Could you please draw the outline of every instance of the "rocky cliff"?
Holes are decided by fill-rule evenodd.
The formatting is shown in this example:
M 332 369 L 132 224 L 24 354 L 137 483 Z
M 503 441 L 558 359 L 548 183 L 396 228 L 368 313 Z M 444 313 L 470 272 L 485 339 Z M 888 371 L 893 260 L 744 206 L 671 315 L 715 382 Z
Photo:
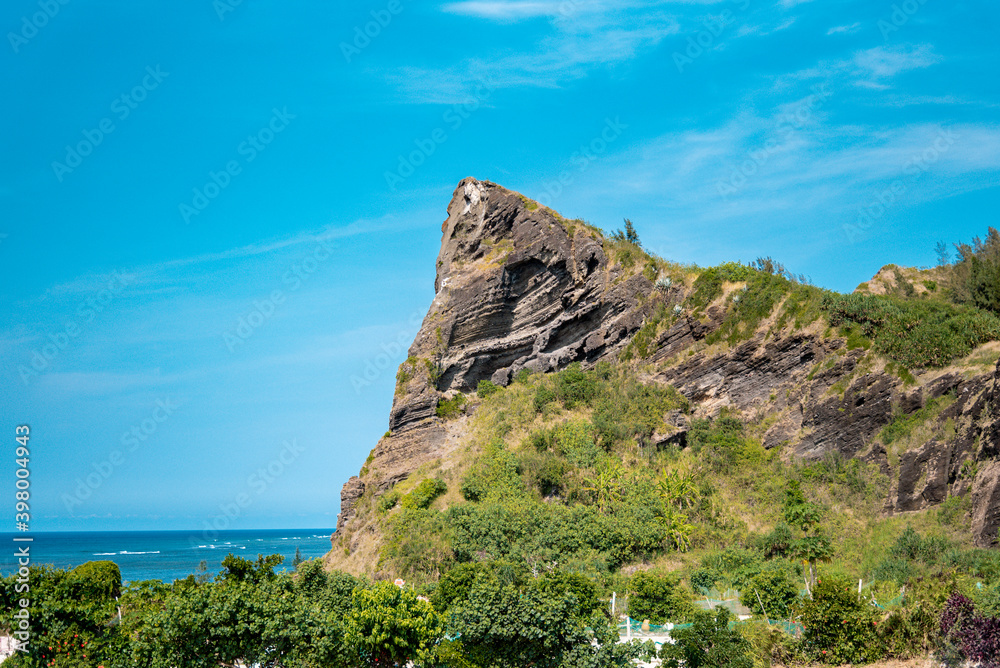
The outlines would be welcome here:
M 444 421 L 436 415 L 439 402 L 474 390 L 482 379 L 504 386 L 522 369 L 546 373 L 574 363 L 627 360 L 645 382 L 672 384 L 692 402 L 692 417 L 712 417 L 725 407 L 765 425 L 764 446 L 785 449 L 790 457 L 818 458 L 832 452 L 876 462 L 892 481 L 883 511 L 888 514 L 916 511 L 957 495 L 971 495 L 972 528 L 977 545 L 992 545 L 1000 525 L 1000 391 L 996 343 L 987 344 L 974 355 L 947 368 L 902 372 L 863 346 L 856 346 L 821 319 L 799 326 L 773 314 L 733 344 L 714 336 L 739 298 L 740 284 L 724 284 L 721 295 L 703 308 L 691 308 L 693 279 L 699 271 L 646 256 L 636 244 L 609 238 L 582 221 L 572 221 L 498 185 L 469 178 L 460 183 L 447 210 L 435 282 L 435 298 L 400 370 L 387 435 L 376 445 L 362 471 L 344 486 L 333 555 L 354 553 L 361 536 L 378 528 L 355 517 L 359 501 L 381 494 L 431 460 L 447 459 L 462 439 L 463 421 Z M 920 428 L 887 445 L 878 434 L 900 416 L 919 416 Z M 669 439 L 682 445 L 687 417 L 681 417 Z

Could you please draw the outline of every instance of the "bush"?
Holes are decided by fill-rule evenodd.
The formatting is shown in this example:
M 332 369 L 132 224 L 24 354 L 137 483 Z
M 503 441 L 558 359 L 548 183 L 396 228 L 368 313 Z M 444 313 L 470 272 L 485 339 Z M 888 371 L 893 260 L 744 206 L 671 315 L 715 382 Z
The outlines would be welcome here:
M 409 509 L 422 509 L 426 508 L 439 496 L 447 491 L 447 487 L 443 480 L 436 478 L 429 478 L 422 481 L 409 493 L 402 500 L 402 507 Z
M 702 566 L 720 572 L 723 580 L 739 589 L 743 589 L 751 579 L 762 571 L 763 565 L 761 554 L 753 550 L 737 547 L 729 547 L 722 551 L 710 554 L 703 558 Z
M 672 386 L 645 385 L 631 378 L 619 377 L 602 388 L 594 404 L 593 421 L 602 445 L 607 449 L 616 442 L 634 438 L 640 445 L 646 445 L 653 433 L 664 427 L 664 415 L 669 411 L 678 409 L 687 410 L 689 406 L 687 400 Z
M 730 612 L 726 607 L 720 607 L 714 616 L 707 612 L 699 612 L 694 615 L 692 627 L 674 630 L 671 634 L 676 644 L 664 644 L 660 654 L 664 661 L 663 665 L 672 668 L 746 668 L 753 668 L 750 644 L 737 629 L 729 629 Z
M 477 388 L 477 396 L 482 399 L 485 399 L 498 391 L 502 388 L 489 380 L 484 379 L 479 381 Z
M 706 339 L 707 344 L 721 340 L 725 340 L 732 345 L 752 337 L 760 323 L 769 316 L 777 303 L 792 289 L 794 284 L 782 276 L 763 272 L 755 272 L 747 278 L 746 289 L 732 296 L 732 303 L 726 314 L 720 327 Z M 817 288 L 808 288 L 818 292 Z
M 705 420 L 694 420 L 688 433 L 688 442 L 694 452 L 699 455 L 716 473 L 732 473 L 743 464 L 760 464 L 770 456 L 758 442 L 745 436 L 743 423 L 739 419 L 723 415 L 715 421 Z
M 681 589 L 679 576 L 674 573 L 661 573 L 650 571 L 640 571 L 632 576 L 629 582 L 628 614 L 632 619 L 643 620 L 647 619 L 656 624 L 664 624 L 668 622 L 682 622 L 694 612 L 690 597 Z
M 876 351 L 908 368 L 941 367 L 955 359 L 966 355 L 983 343 L 1000 338 L 1000 319 L 985 311 L 928 300 L 912 299 L 857 293 L 837 295 L 831 293 L 824 297 L 823 308 L 828 312 L 831 326 L 858 325 L 865 336 L 873 340 Z
M 694 282 L 692 293 L 688 300 L 691 307 L 696 310 L 704 308 L 722 294 L 722 287 L 724 282 L 744 282 L 758 272 L 748 266 L 732 262 L 705 269 Z
M 377 506 L 377 511 L 380 513 L 385 513 L 393 509 L 397 504 L 400 498 L 400 494 L 397 490 L 393 489 L 383 494 L 379 499 Z
M 593 425 L 587 420 L 570 420 L 556 426 L 552 432 L 552 442 L 556 451 L 565 457 L 573 465 L 582 468 L 593 466 L 600 451 L 595 442 Z
M 589 405 L 597 391 L 597 378 L 595 373 L 582 370 L 580 362 L 574 362 L 565 369 L 555 375 L 556 395 L 569 410 L 580 404 Z
M 544 409 L 546 405 L 557 400 L 558 398 L 555 391 L 543 384 L 536 386 L 533 402 L 536 413 L 541 413 Z
M 760 548 L 765 557 L 769 558 L 782 557 L 788 556 L 791 552 L 795 538 L 790 527 L 784 522 L 779 522 L 771 532 L 762 537 L 760 541 Z
M 540 453 L 528 451 L 519 456 L 520 469 L 528 487 L 537 490 L 544 498 L 562 491 L 565 476 L 570 470 L 569 464 L 563 459 L 551 453 L 546 452 Z
M 717 582 L 721 579 L 721 575 L 713 569 L 707 568 L 700 568 L 695 570 L 691 573 L 690 580 L 691 585 L 695 592 L 706 595 L 714 588 Z
M 436 409 L 436 415 L 441 418 L 448 420 L 455 418 L 462 412 L 466 403 L 466 399 L 463 394 L 459 393 L 450 399 L 439 399 Z
M 799 592 L 797 587 L 782 571 L 768 570 L 751 577 L 740 591 L 740 602 L 751 610 L 754 614 L 763 615 L 772 620 L 784 619 L 788 618 L 792 605 L 797 601 Z
M 70 571 L 67 581 L 73 597 L 80 601 L 88 601 L 104 600 L 119 597 L 121 589 L 121 576 L 119 566 L 111 561 L 91 561 L 83 564 Z
M 817 583 L 813 591 L 813 599 L 802 604 L 801 620 L 805 628 L 803 639 L 803 649 L 811 659 L 835 665 L 846 663 L 867 663 L 881 658 L 884 653 L 877 630 L 878 610 L 857 595 L 857 588 L 847 581 L 837 578 L 825 578 Z

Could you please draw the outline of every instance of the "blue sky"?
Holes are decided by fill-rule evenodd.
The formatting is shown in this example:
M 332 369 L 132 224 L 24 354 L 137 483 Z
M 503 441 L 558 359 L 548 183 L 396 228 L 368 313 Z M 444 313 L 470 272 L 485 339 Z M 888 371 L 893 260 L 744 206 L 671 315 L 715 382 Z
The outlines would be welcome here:
M 464 176 L 493 180 L 608 230 L 630 217 L 647 247 L 668 259 L 705 265 L 771 255 L 825 287 L 848 291 L 886 264 L 932 265 L 934 242 L 968 240 L 997 224 L 1000 118 L 1000 6 L 993 2 L 765 0 L 661 2 L 582 0 L 304 2 L 11 0 L 0 7 L 0 85 L 6 96 L 0 145 L 0 430 L 13 446 L 15 424 L 32 426 L 32 529 L 177 529 L 334 526 L 342 483 L 358 469 L 387 424 L 395 370 L 431 300 L 441 221 L 454 186 Z M 13 456 L 0 457 L 0 477 L 13 487 Z

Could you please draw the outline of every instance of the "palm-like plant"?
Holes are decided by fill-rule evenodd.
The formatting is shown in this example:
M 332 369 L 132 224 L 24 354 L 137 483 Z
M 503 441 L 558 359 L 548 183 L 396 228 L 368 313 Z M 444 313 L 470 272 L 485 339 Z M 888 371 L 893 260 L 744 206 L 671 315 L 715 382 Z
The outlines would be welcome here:
M 689 471 L 681 472 L 674 470 L 663 469 L 657 483 L 661 499 L 668 508 L 676 505 L 679 511 L 693 506 L 698 497 L 698 489 L 694 482 L 694 475 Z
M 622 500 L 621 480 L 623 476 L 623 470 L 620 464 L 615 463 L 607 466 L 598 471 L 595 477 L 584 480 L 588 485 L 585 490 L 593 492 L 596 497 L 598 508 L 604 513 L 613 502 Z
M 694 527 L 688 523 L 688 519 L 687 515 L 673 510 L 672 506 L 667 506 L 664 515 L 658 518 L 666 533 L 666 540 L 676 549 L 681 552 L 685 552 L 690 549 L 691 537 Z

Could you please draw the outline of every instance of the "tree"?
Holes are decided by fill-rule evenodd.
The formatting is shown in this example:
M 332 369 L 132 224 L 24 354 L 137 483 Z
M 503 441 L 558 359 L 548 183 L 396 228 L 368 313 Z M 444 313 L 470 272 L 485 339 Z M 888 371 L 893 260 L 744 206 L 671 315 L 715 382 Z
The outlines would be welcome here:
M 641 247 L 641 243 L 631 220 L 624 218 L 624 230 L 619 229 L 615 231 L 610 235 L 612 240 L 618 242 L 626 242 L 634 244 Z
M 414 593 L 388 582 L 380 582 L 368 587 L 357 587 L 352 594 L 352 604 L 345 623 L 345 639 L 348 645 L 356 648 L 358 656 L 365 665 L 376 667 L 403 666 L 410 661 L 421 662 L 429 657 L 434 643 L 442 634 L 441 619 L 427 600 L 420 598 Z
M 519 586 L 504 582 L 499 577 L 485 576 L 478 579 L 465 601 L 454 607 L 449 630 L 451 634 L 459 634 L 465 651 L 473 664 L 501 668 L 519 668 L 526 665 L 541 668 L 557 668 L 563 664 L 563 658 L 578 646 L 590 646 L 592 635 L 585 630 L 587 619 L 579 615 L 581 602 L 571 590 L 558 587 L 541 587 L 536 579 Z
M 302 556 L 301 551 L 299 546 L 297 546 L 296 549 L 292 564 L 294 567 L 298 567 L 304 560 Z
M 626 218 L 624 219 L 625 231 L 625 237 L 628 242 L 641 246 L 638 236 L 630 219 Z
M 940 240 L 935 246 L 935 253 L 937 257 L 937 266 L 945 266 L 951 263 L 951 252 L 946 243 Z
M 695 614 L 691 627 L 671 631 L 676 644 L 665 644 L 661 651 L 661 656 L 664 660 L 663 665 L 672 668 L 683 666 L 687 668 L 752 668 L 754 664 L 750 644 L 737 629 L 729 629 L 729 609 L 720 606 L 714 616 L 708 612 L 699 612 Z
M 787 523 L 801 531 L 802 535 L 792 543 L 791 552 L 795 556 L 809 562 L 810 588 L 814 588 L 816 583 L 815 564 L 819 561 L 829 561 L 833 554 L 831 542 L 819 526 L 821 515 L 821 508 L 817 505 L 806 501 L 799 482 L 794 479 L 787 484 L 784 507 L 784 515 Z
M 868 663 L 883 657 L 877 623 L 880 612 L 857 594 L 857 588 L 846 580 L 834 577 L 826 578 L 813 589 L 813 599 L 803 604 L 800 618 L 805 628 L 803 639 L 803 650 L 812 658 L 835 665 L 846 663 Z
M 683 621 L 690 615 L 693 609 L 689 599 L 680 586 L 680 577 L 673 573 L 659 573 L 652 571 L 638 571 L 629 582 L 629 593 L 628 608 L 630 617 L 637 619 L 648 619 L 655 624 Z

